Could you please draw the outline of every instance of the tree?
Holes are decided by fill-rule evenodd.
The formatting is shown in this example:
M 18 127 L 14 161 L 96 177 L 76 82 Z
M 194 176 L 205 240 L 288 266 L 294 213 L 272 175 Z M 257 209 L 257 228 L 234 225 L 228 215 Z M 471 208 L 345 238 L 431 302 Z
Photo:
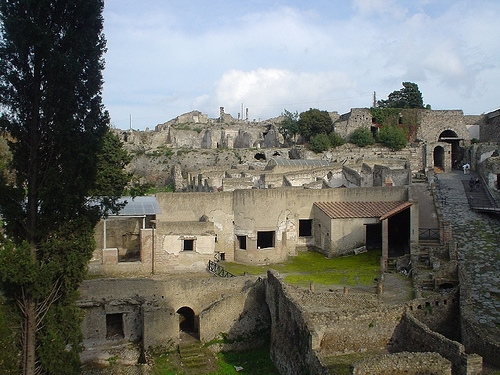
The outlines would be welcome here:
M 286 142 L 295 142 L 296 136 L 299 133 L 298 120 L 299 115 L 297 111 L 293 113 L 284 109 L 282 116 L 285 118 L 279 123 L 278 127 L 279 131 L 283 136 Z
M 328 135 L 330 142 L 330 146 L 333 147 L 337 147 L 342 145 L 345 144 L 345 139 L 340 135 L 334 131 L 333 131 Z
M 309 147 L 310 150 L 316 153 L 319 153 L 328 150 L 330 147 L 330 140 L 327 134 L 321 133 L 322 134 L 317 134 L 312 136 L 310 140 Z
M 22 374 L 70 374 L 79 372 L 80 334 L 80 315 L 75 306 L 78 288 L 86 273 L 86 266 L 94 250 L 93 229 L 100 217 L 100 209 L 88 199 L 90 193 L 97 191 L 99 156 L 102 152 L 109 126 L 108 114 L 104 110 L 101 97 L 104 44 L 102 11 L 104 0 L 54 0 L 50 1 L 26 0 L 0 1 L 0 107 L 6 120 L 5 129 L 12 140 L 9 144 L 12 155 L 11 170 L 15 175 L 15 181 L 11 182 L 0 176 L 0 208 L 4 221 L 5 236 L 0 237 L 0 285 L 5 296 L 16 304 L 21 318 L 21 358 Z
M 402 127 L 394 126 L 384 126 L 380 128 L 377 136 L 377 140 L 381 143 L 385 144 L 388 147 L 394 150 L 400 150 L 404 148 L 407 143 L 408 135 L 406 131 Z
M 381 100 L 377 102 L 378 107 L 385 108 L 424 108 L 422 95 L 419 89 L 417 84 L 410 82 L 402 82 L 403 88 L 398 91 L 395 91 L 388 95 L 388 100 Z
M 332 131 L 333 123 L 331 117 L 327 111 L 322 111 L 318 109 L 308 109 L 310 110 L 300 113 L 298 123 L 299 131 L 306 141 L 309 141 L 313 135 L 322 134 L 328 134 Z
M 370 130 L 366 127 L 360 127 L 356 129 L 355 129 L 350 136 L 349 141 L 354 144 L 355 144 L 360 147 L 364 147 L 375 144 L 375 141 Z

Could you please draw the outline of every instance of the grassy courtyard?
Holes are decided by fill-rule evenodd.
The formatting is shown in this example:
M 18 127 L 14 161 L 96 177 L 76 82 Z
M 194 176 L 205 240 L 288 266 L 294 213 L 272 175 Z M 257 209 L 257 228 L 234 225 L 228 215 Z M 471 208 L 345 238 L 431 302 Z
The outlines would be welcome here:
M 229 262 L 221 262 L 220 264 L 228 271 L 237 276 L 245 274 L 245 272 L 250 275 L 265 275 L 268 269 L 272 268 L 280 273 L 284 278 L 285 282 L 299 286 L 306 287 L 312 282 L 319 285 L 356 286 L 367 286 L 374 285 L 374 279 L 377 278 L 380 268 L 380 261 L 381 251 L 376 250 L 356 255 L 352 255 L 330 259 L 317 252 L 311 251 L 300 252 L 296 257 L 292 257 L 284 263 L 258 266 L 251 266 Z

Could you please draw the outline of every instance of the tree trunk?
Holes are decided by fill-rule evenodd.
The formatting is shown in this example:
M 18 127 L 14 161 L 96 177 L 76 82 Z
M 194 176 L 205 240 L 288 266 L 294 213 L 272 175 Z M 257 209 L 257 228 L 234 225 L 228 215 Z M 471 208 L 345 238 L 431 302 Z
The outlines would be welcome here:
M 37 315 L 36 308 L 36 304 L 32 297 L 33 296 L 28 296 L 25 301 L 24 312 L 23 332 L 22 333 L 23 337 L 22 346 L 23 355 L 22 374 L 25 375 L 35 375 L 36 365 L 36 332 L 37 328 L 36 319 Z

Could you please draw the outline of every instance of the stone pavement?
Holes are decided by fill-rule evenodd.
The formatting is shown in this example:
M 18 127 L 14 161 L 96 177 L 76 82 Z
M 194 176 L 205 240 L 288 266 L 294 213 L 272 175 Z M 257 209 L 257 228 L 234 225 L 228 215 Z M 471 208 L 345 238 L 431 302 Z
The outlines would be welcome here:
M 467 197 L 467 193 L 463 180 L 469 181 L 471 177 L 476 178 L 477 174 L 473 172 L 465 175 L 460 171 L 453 171 L 449 173 L 437 174 L 438 184 L 441 194 L 446 197 L 446 201 L 442 206 L 443 215 L 445 220 L 450 221 L 453 231 L 453 236 L 457 244 L 458 256 L 468 279 L 471 283 L 471 312 L 479 325 L 494 337 L 500 340 L 500 215 L 479 213 L 470 209 Z

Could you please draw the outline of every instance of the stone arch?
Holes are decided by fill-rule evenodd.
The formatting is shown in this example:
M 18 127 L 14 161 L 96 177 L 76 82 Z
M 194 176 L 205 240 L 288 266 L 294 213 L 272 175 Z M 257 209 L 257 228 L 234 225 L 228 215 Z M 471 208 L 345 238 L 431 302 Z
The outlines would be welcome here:
M 433 154 L 433 158 L 434 168 L 440 170 L 444 171 L 446 166 L 445 159 L 445 151 L 443 147 L 439 145 L 434 148 Z
M 199 329 L 198 318 L 195 313 L 193 309 L 187 306 L 183 306 L 176 311 L 178 315 L 179 319 L 179 331 L 186 333 L 196 338 L 200 337 L 199 336 Z

